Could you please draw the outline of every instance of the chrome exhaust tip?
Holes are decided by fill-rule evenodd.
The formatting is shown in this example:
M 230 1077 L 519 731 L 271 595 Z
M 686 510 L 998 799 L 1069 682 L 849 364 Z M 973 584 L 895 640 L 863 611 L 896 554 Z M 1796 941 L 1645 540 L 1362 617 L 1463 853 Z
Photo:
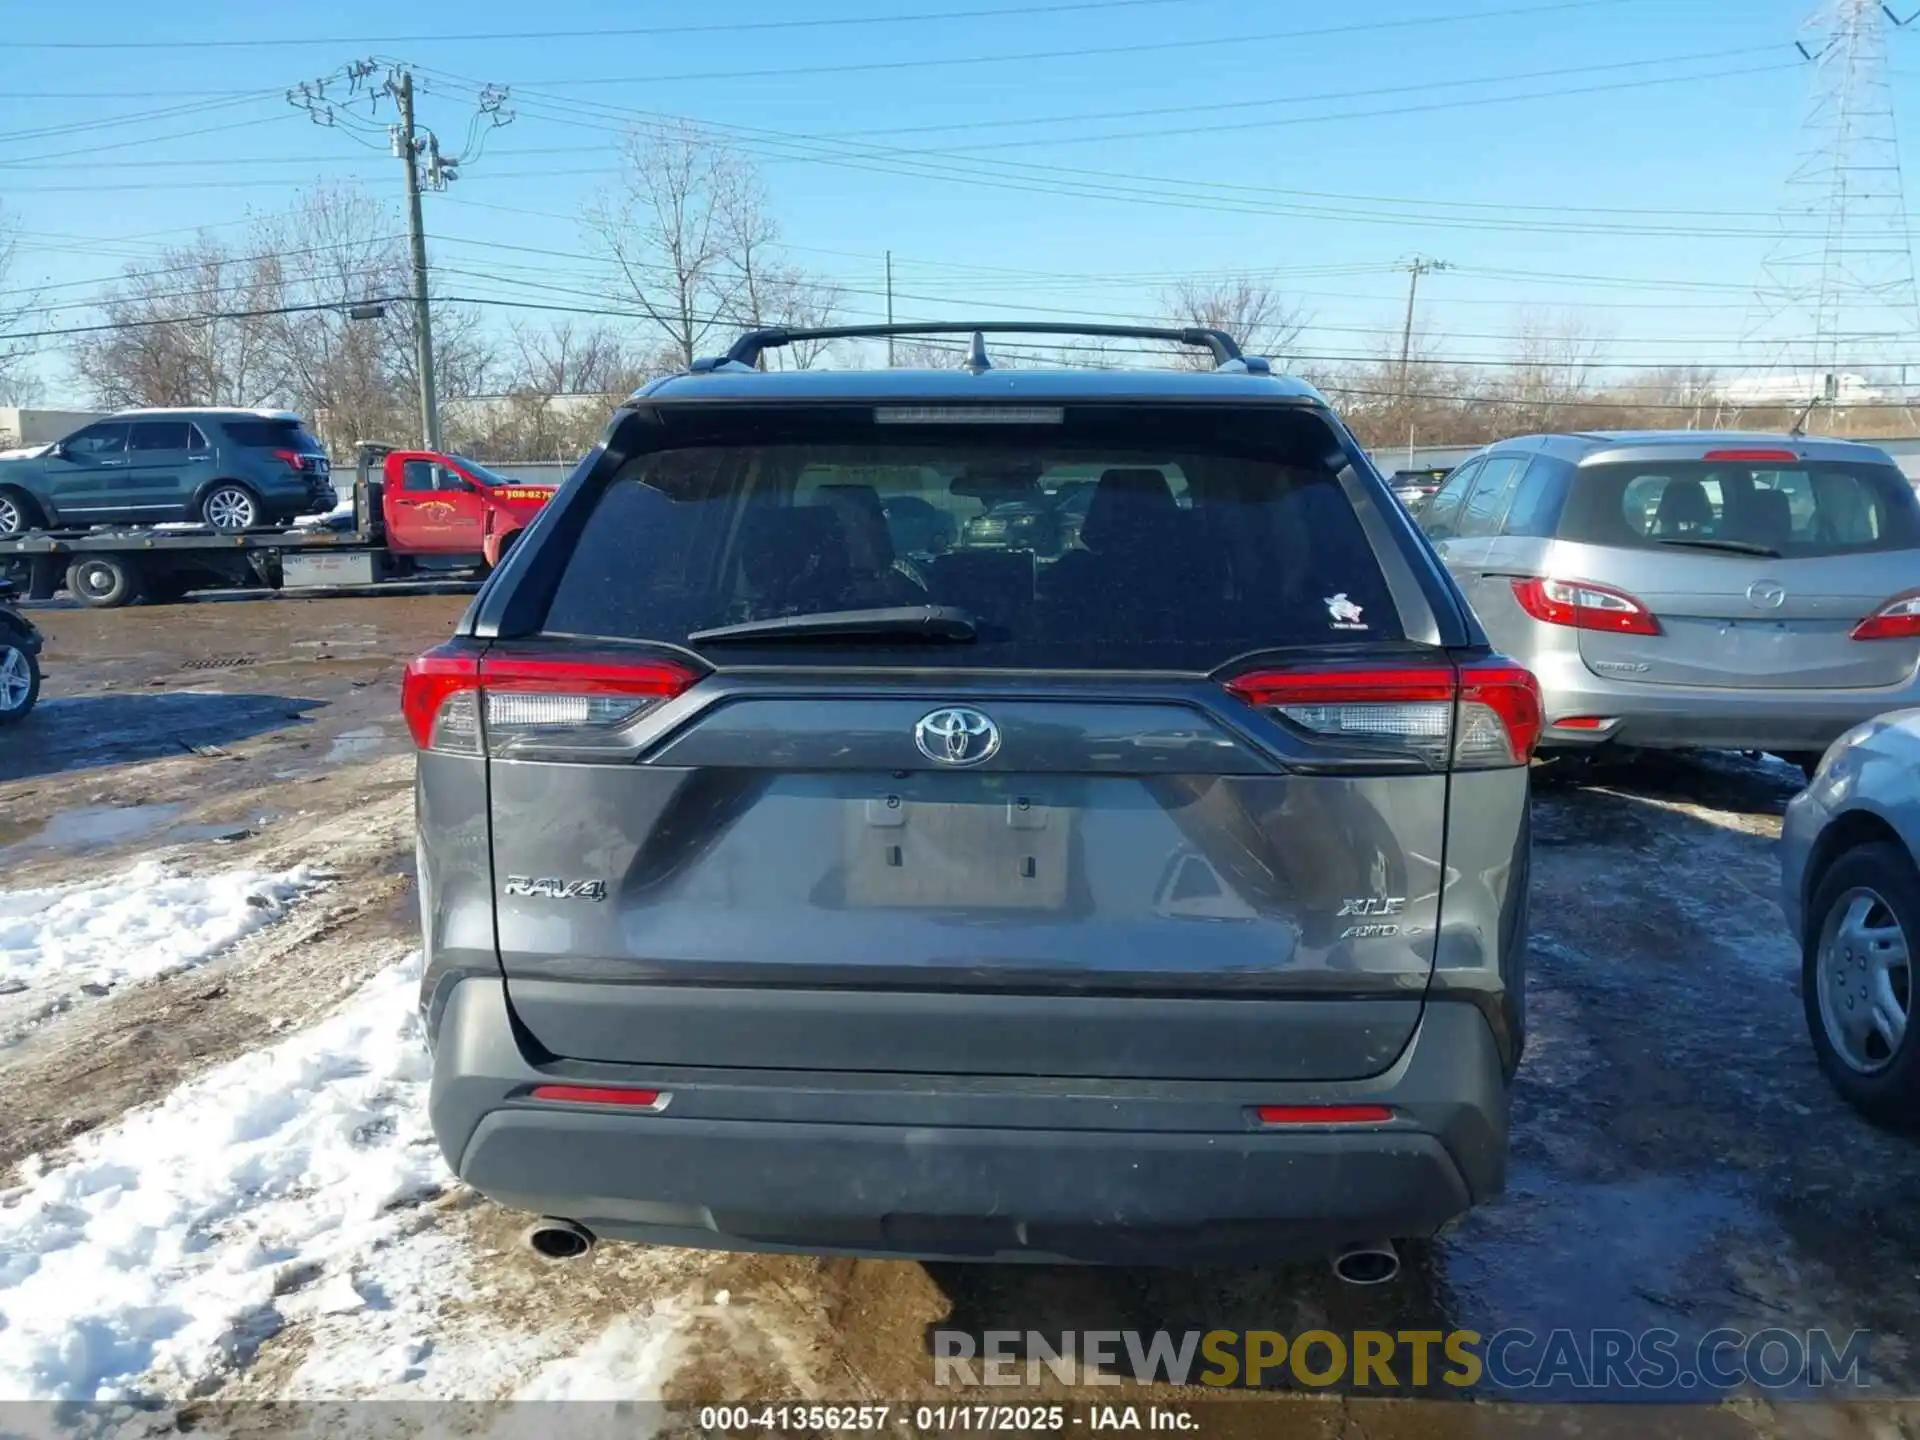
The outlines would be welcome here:
M 537 1255 L 549 1261 L 565 1261 L 585 1256 L 595 1247 L 595 1238 L 589 1230 L 573 1221 L 554 1217 L 542 1217 L 529 1227 L 524 1237 L 527 1244 Z
M 1336 1252 L 1331 1262 L 1334 1274 L 1343 1282 L 1354 1285 L 1377 1285 L 1392 1281 L 1400 1272 L 1400 1258 L 1392 1240 L 1351 1244 Z

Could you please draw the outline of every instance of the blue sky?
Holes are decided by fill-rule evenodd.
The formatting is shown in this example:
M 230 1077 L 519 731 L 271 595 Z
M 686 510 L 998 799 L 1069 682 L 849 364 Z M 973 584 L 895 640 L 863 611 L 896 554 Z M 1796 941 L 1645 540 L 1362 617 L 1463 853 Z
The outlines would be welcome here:
M 601 289 L 577 215 L 612 172 L 620 127 L 643 114 L 678 114 L 731 131 L 758 160 L 793 257 L 846 286 L 849 319 L 879 315 L 883 250 L 892 249 L 900 316 L 1149 317 L 1171 275 L 1261 270 L 1313 318 L 1302 350 L 1319 356 L 1374 351 L 1398 331 L 1408 255 L 1431 254 L 1456 267 L 1423 280 L 1421 322 L 1451 354 L 1498 357 L 1521 308 L 1583 316 L 1620 363 L 1727 359 L 1796 145 L 1808 74 L 1792 50 L 1810 0 L 1358 0 L 1346 6 L 1250 5 L 1241 0 L 917 0 L 912 12 L 866 0 L 735 0 L 724 7 L 604 0 L 541 8 L 489 0 L 342 3 L 267 18 L 265 6 L 97 0 L 10 16 L 9 65 L 0 83 L 0 207 L 23 231 L 13 284 L 48 284 L 62 302 L 201 225 L 237 237 L 249 210 L 274 210 L 316 178 L 358 177 L 381 199 L 399 194 L 399 162 L 340 131 L 317 128 L 284 101 L 285 87 L 366 53 L 409 60 L 423 76 L 422 119 L 457 147 L 477 80 L 512 85 L 517 116 L 450 190 L 426 200 L 433 255 L 461 292 L 565 301 L 566 288 Z M 1903 133 L 1916 136 L 1911 98 L 1920 26 L 1890 41 Z M 688 27 L 842 18 L 864 22 L 684 33 Z M 1000 14 L 898 21 L 906 13 L 989 10 Z M 51 399 L 72 388 L 50 361 Z M 679 34 L 530 34 L 651 29 Z

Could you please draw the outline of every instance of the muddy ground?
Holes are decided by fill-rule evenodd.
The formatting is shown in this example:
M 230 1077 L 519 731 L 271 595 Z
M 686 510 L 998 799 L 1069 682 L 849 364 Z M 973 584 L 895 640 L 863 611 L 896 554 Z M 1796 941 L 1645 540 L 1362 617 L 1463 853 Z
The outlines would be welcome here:
M 1317 1267 L 1202 1273 L 712 1256 L 611 1247 L 560 1271 L 537 1263 L 515 1241 L 519 1221 L 454 1188 L 425 1211 L 480 1279 L 490 1321 L 579 1328 L 645 1308 L 666 1284 L 731 1295 L 666 1387 L 669 1398 L 709 1401 L 773 1394 L 851 1399 L 932 1395 L 929 1330 L 1437 1330 L 1672 1329 L 1688 1342 L 1713 1329 L 1872 1332 L 1870 1368 L 1882 1396 L 1920 1394 L 1920 1358 L 1908 1346 L 1920 1300 L 1920 1145 L 1872 1130 L 1837 1101 L 1812 1062 L 1798 1000 L 1798 956 L 1778 914 L 1773 840 L 1798 776 L 1774 760 L 1709 755 L 1603 776 L 1541 777 L 1537 790 L 1529 1053 L 1516 1090 L 1509 1193 L 1418 1252 L 1394 1285 L 1356 1290 Z M 331 881 L 289 917 L 193 972 L 116 991 L 42 1019 L 0 1053 L 0 1172 L 118 1114 L 328 1008 L 347 986 L 410 948 L 413 923 L 408 746 L 395 701 L 403 661 L 450 631 L 464 594 L 200 603 L 109 612 L 37 607 L 47 637 L 45 706 L 33 725 L 0 743 L 0 889 L 54 884 L 158 854 L 189 867 L 314 865 Z M 1276 1397 L 1247 1432 L 1383 1436 L 1486 1433 L 1496 1415 L 1533 1433 L 1920 1435 L 1910 1415 L 1717 1399 L 1702 1386 L 1665 1393 L 1698 1405 L 1606 1410 Z M 228 1392 L 235 1398 L 274 1396 L 325 1335 L 295 1325 L 268 1340 Z M 1557 1402 L 1646 1398 L 1614 1385 L 1566 1380 L 1516 1398 Z M 462 1302 L 436 1312 L 457 1328 Z

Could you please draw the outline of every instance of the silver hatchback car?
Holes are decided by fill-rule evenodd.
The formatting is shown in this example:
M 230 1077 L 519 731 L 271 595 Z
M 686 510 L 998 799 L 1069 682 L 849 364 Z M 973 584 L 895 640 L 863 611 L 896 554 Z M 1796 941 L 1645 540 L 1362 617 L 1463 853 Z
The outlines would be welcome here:
M 1542 749 L 1719 747 L 1771 751 L 1810 769 L 1833 739 L 1871 715 L 1920 702 L 1920 501 L 1888 455 L 1872 446 L 1828 439 L 1714 432 L 1637 432 L 1530 436 L 1499 442 L 1461 464 L 1419 518 L 1495 645 L 1538 676 L 1547 710 Z
M 1787 807 L 1780 844 L 1783 911 L 1803 951 L 1802 996 L 1816 1057 L 1840 1093 L 1860 1111 L 1882 1124 L 1907 1129 L 1920 1128 L 1920 1043 L 1913 1036 L 1913 944 L 1920 936 L 1920 710 L 1880 716 L 1850 731 L 1829 751 L 1808 785 Z

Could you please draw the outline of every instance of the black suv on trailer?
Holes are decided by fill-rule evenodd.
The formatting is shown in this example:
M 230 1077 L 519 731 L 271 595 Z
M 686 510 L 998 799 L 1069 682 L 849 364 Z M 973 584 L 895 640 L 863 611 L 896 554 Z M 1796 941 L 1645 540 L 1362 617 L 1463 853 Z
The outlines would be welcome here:
M 544 1254 L 579 1253 L 595 1235 L 750 1250 L 1109 1261 L 1332 1255 L 1349 1279 L 1387 1278 L 1395 1239 L 1426 1236 L 1503 1185 L 1509 1082 L 1521 1055 L 1530 754 L 1540 721 L 1533 677 L 1493 653 L 1445 570 L 1323 398 L 1212 332 L 1067 328 L 1211 346 L 1213 372 L 994 370 L 978 334 L 967 369 L 761 372 L 759 354 L 793 337 L 771 330 L 636 394 L 475 600 L 452 639 L 408 668 L 403 705 L 419 750 L 417 801 L 433 1128 L 453 1169 L 496 1201 L 547 1217 L 531 1234 Z M 963 534 L 1009 475 L 1094 487 L 1075 541 L 1054 559 L 1026 549 L 959 546 L 911 559 L 888 517 L 943 511 Z M 809 332 L 825 338 L 916 332 L 871 328 Z

